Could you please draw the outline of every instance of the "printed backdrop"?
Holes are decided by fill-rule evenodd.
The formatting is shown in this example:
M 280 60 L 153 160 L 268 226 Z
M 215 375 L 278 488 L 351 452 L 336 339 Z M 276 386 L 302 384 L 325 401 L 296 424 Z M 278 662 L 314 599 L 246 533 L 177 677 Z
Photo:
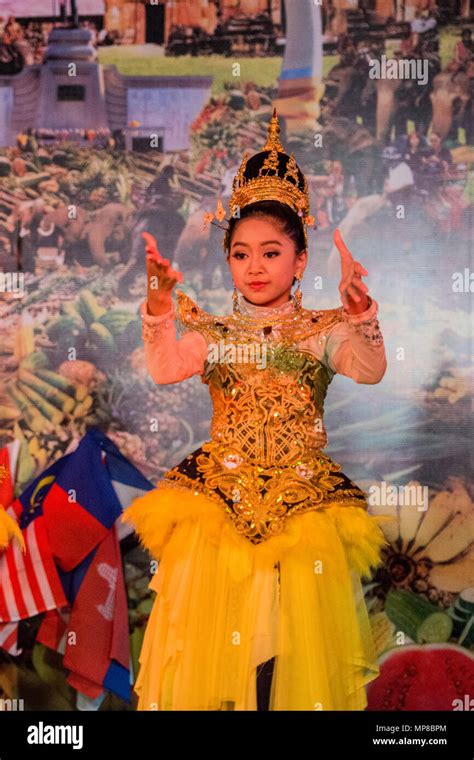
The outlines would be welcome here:
M 386 531 L 390 543 L 383 566 L 364 586 L 383 674 L 370 689 L 368 709 L 458 709 L 472 685 L 474 633 L 473 390 L 473 329 L 472 314 L 474 147 L 460 105 L 472 119 L 472 80 L 469 101 L 455 100 L 451 113 L 440 113 L 436 96 L 430 112 L 420 110 L 426 95 L 414 81 L 397 86 L 390 106 L 379 108 L 387 83 L 372 83 L 367 74 L 368 56 L 398 50 L 411 55 L 402 21 L 368 36 L 335 26 L 330 13 L 325 14 L 324 85 L 313 92 L 318 118 L 296 120 L 295 96 L 282 91 L 280 47 L 256 43 L 252 26 L 260 7 L 246 17 L 242 51 L 233 46 L 223 54 L 202 48 L 174 56 L 169 49 L 147 45 L 98 47 L 99 59 L 125 75 L 212 76 L 212 87 L 202 108 L 190 97 L 175 102 L 179 112 L 167 126 L 179 131 L 192 112 L 187 149 L 172 152 L 147 144 L 155 109 L 162 124 L 165 96 L 128 91 L 128 122 L 121 130 L 41 133 L 26 124 L 0 153 L 0 266 L 13 285 L 1 294 L 2 336 L 0 351 L 0 447 L 18 439 L 22 446 L 15 490 L 19 493 L 91 428 L 100 428 L 152 483 L 208 437 L 212 409 L 206 388 L 197 377 L 176 385 L 156 386 L 146 374 L 138 308 L 146 293 L 143 229 L 155 234 L 161 253 L 184 273 L 183 289 L 210 313 L 230 312 L 232 284 L 222 249 L 222 230 L 202 225 L 203 212 L 215 209 L 218 196 L 228 200 L 230 184 L 244 150 L 262 148 L 273 104 L 281 113 L 282 141 L 308 176 L 317 229 L 311 232 L 309 261 L 303 280 L 303 304 L 308 308 L 338 307 L 339 256 L 331 241 L 337 226 L 355 258 L 368 269 L 367 284 L 379 308 L 389 367 L 380 385 L 364 386 L 337 375 L 329 390 L 325 411 L 329 453 L 361 487 L 383 494 L 373 507 L 399 515 L 396 527 Z M 39 682 L 50 684 L 47 699 L 52 709 L 75 709 L 58 685 L 59 671 L 42 663 L 33 675 L 25 647 L 23 657 L 4 656 L 2 692 L 33 698 Z M 472 72 L 449 70 L 466 21 L 438 17 L 433 44 L 417 49 L 429 64 L 431 92 L 435 76 L 448 72 L 442 83 L 446 92 L 461 91 Z M 151 603 L 148 559 L 130 543 L 124 553 L 132 647 L 138 650 Z M 414 661 L 418 675 L 407 704 L 397 685 Z M 133 709 L 118 699 L 110 699 L 103 709 Z M 14 293 L 12 276 L 21 269 L 25 280 Z M 24 642 L 33 641 L 34 620 L 24 628 Z M 446 126 L 437 143 L 432 121 Z M 131 150 L 132 129 L 144 139 Z M 421 500 L 407 487 L 418 486 Z

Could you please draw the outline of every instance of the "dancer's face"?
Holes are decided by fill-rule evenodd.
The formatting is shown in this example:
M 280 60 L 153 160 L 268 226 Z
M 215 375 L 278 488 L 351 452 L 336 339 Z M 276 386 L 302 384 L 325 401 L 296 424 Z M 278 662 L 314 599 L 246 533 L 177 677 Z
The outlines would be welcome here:
M 276 307 L 288 301 L 295 274 L 302 276 L 307 260 L 307 250 L 297 255 L 295 242 L 283 232 L 278 222 L 268 218 L 243 219 L 237 223 L 232 234 L 229 258 L 228 259 L 234 283 L 245 299 L 254 304 L 269 307 Z M 251 287 L 251 283 L 259 281 L 266 284 L 258 288 Z

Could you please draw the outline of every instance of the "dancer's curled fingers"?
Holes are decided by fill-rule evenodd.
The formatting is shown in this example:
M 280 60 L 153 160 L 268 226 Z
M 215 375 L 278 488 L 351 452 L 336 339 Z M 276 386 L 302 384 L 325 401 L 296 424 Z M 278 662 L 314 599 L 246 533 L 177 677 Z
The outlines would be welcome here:
M 368 299 L 367 295 L 368 291 L 367 285 L 362 281 L 361 276 L 368 275 L 368 271 L 360 262 L 355 261 L 350 251 L 343 240 L 339 230 L 337 228 L 334 233 L 334 242 L 341 256 L 341 277 L 339 288 L 342 303 L 347 311 L 361 311 L 367 308 Z

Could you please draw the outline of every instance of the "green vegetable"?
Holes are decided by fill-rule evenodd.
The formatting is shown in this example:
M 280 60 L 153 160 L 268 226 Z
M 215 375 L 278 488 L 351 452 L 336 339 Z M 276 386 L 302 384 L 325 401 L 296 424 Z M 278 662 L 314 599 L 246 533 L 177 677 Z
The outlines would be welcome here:
M 73 338 L 81 333 L 85 328 L 81 326 L 80 322 L 76 319 L 68 315 L 59 317 L 49 324 L 46 330 L 51 341 L 56 342 L 64 338 Z
M 25 357 L 22 361 L 20 365 L 23 369 L 23 367 L 34 370 L 47 367 L 49 363 L 48 357 L 44 351 L 39 350 L 31 353 Z
M 46 417 L 42 415 L 40 411 L 34 406 L 30 402 L 27 396 L 16 386 L 11 385 L 7 388 L 7 392 L 21 412 L 27 425 L 33 432 L 38 433 L 51 432 L 52 426 Z
M 134 314 L 123 310 L 112 310 L 102 316 L 99 321 L 115 336 L 120 335 L 135 318 Z
M 19 374 L 19 378 L 30 388 L 36 391 L 48 401 L 54 405 L 59 409 L 66 413 L 70 413 L 75 405 L 75 398 L 58 389 L 43 379 L 36 376 L 28 370 L 24 369 L 20 369 Z
M 454 623 L 450 617 L 429 602 L 418 595 L 405 590 L 390 591 L 386 598 L 385 611 L 387 615 L 397 628 L 405 633 L 416 643 L 432 643 L 449 641 Z
M 72 383 L 61 375 L 55 372 L 45 369 L 39 369 L 36 373 L 37 376 L 67 394 L 75 398 L 79 401 L 83 400 L 88 395 L 88 390 L 86 386 L 82 384 L 74 384 Z
M 31 388 L 21 381 L 18 384 L 18 388 L 38 409 L 42 415 L 55 425 L 60 424 L 64 418 L 64 413 L 44 398 L 36 391 Z
M 102 324 L 98 322 L 93 322 L 89 329 L 92 343 L 101 351 L 107 352 L 116 350 L 115 341 L 110 331 Z
M 83 319 L 86 324 L 90 324 L 99 320 L 106 313 L 106 309 L 99 305 L 94 295 L 90 291 L 86 290 L 81 292 L 78 303 L 78 310 Z

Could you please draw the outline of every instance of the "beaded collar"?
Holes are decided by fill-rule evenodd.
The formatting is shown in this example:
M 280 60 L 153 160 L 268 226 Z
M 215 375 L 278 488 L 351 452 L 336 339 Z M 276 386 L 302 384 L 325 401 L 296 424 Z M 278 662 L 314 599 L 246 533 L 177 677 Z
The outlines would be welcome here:
M 260 321 L 263 320 L 268 322 L 281 319 L 285 321 L 289 318 L 298 316 L 297 310 L 291 298 L 287 301 L 275 307 L 267 307 L 252 303 L 248 301 L 241 295 L 238 302 L 240 313 L 235 315 L 237 317 L 244 317 L 244 319 L 256 320 Z
M 240 300 L 241 313 L 232 313 L 227 316 L 218 316 L 207 313 L 202 309 L 186 294 L 178 288 L 176 292 L 178 301 L 178 330 L 181 335 L 186 328 L 201 331 L 207 339 L 225 339 L 242 343 L 250 341 L 257 342 L 275 337 L 288 343 L 293 344 L 325 330 L 341 321 L 341 308 L 326 310 L 296 309 L 291 299 L 277 307 L 265 307 Z

